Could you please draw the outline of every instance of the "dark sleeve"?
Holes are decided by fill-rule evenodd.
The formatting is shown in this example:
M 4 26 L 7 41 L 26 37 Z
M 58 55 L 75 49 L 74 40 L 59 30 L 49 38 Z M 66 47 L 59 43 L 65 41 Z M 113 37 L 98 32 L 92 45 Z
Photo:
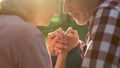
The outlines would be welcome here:
M 67 63 L 66 68 L 80 68 L 82 61 L 81 52 L 82 54 L 82 52 L 79 46 L 77 46 L 77 47 L 70 51 L 67 58 Z
M 67 59 L 66 68 L 80 68 L 82 61 L 81 52 L 82 54 L 82 52 L 79 46 L 76 47 L 70 51 L 67 57 Z M 55 55 L 50 58 L 52 58 L 52 62 L 53 68 L 54 68 L 57 58 L 57 56 Z
M 56 63 L 57 57 L 56 55 L 52 56 L 51 55 L 52 63 L 52 68 L 54 68 Z

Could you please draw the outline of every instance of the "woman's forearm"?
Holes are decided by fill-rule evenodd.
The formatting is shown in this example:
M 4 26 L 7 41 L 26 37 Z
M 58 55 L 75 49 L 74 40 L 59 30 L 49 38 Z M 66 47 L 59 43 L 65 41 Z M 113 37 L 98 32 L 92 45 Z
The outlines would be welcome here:
M 55 68 L 66 68 L 66 64 L 67 54 L 65 51 L 64 53 L 62 53 L 58 55 L 56 63 Z

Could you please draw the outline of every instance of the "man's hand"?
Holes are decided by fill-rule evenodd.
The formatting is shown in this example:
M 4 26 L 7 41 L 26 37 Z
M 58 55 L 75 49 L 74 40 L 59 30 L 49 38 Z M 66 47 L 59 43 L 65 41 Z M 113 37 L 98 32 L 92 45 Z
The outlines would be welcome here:
M 77 30 L 73 30 L 72 26 L 71 28 L 70 26 L 66 32 L 65 31 L 65 36 L 68 43 L 67 42 L 68 47 L 67 51 L 68 49 L 68 52 L 72 50 L 73 48 L 77 47 L 77 46 L 79 42 L 79 36 Z

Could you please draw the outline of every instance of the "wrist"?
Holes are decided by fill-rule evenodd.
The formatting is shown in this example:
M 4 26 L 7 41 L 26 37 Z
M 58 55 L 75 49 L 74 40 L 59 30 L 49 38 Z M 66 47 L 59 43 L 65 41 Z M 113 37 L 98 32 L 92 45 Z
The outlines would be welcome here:
M 54 51 L 52 50 L 48 50 L 51 56 L 55 55 L 54 54 Z
M 66 62 L 68 53 L 67 52 L 63 52 L 61 53 L 57 56 L 57 60 L 56 63 L 55 68 L 66 68 Z

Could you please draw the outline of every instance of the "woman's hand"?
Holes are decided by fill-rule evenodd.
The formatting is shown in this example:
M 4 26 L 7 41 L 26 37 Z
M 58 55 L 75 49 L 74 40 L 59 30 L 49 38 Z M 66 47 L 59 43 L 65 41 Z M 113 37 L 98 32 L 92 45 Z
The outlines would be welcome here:
M 60 53 L 68 47 L 63 45 L 59 45 L 60 44 L 56 45 L 57 43 L 65 43 L 65 39 L 64 39 L 64 31 L 61 28 L 57 29 L 56 31 L 48 34 L 48 49 L 51 55 Z M 55 45 L 56 45 L 56 46 Z
M 49 33 L 48 36 L 48 49 L 49 51 L 51 56 L 55 53 L 54 46 L 57 41 L 58 41 L 58 37 L 56 36 L 55 32 L 51 32 L 53 33 Z

